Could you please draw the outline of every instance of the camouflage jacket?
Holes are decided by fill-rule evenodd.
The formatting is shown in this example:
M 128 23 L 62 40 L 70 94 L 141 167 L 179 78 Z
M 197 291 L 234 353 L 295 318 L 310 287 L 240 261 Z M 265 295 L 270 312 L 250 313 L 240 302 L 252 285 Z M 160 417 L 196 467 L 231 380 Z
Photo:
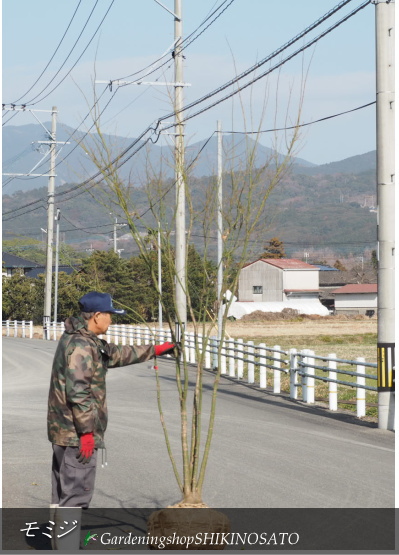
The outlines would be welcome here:
M 143 362 L 154 357 L 154 345 L 136 346 L 121 346 L 106 342 L 87 329 L 87 324 L 81 317 L 75 318 L 71 317 L 65 321 L 65 332 L 60 339 L 53 361 L 48 403 L 48 438 L 54 444 L 66 446 L 79 446 L 79 435 L 89 432 L 94 432 L 96 447 L 104 447 L 104 433 L 107 425 L 106 376 L 108 368 L 128 365 Z

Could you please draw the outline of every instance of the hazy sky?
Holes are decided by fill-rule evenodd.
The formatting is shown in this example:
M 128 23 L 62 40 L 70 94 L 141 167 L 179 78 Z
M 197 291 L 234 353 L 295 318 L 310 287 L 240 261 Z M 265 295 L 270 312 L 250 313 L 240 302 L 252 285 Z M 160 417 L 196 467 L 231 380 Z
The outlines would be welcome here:
M 94 102 L 93 81 L 98 80 L 114 80 L 138 72 L 158 59 L 174 42 L 174 18 L 153 0 L 115 0 L 100 29 L 83 55 L 77 62 L 111 4 L 111 0 L 63 0 L 3 0 L 3 103 L 35 103 L 31 108 L 49 110 L 54 105 L 59 109 L 59 121 L 73 128 L 78 127 Z M 292 124 L 296 120 L 303 91 L 300 122 L 309 122 L 361 106 L 375 100 L 375 7 L 371 4 L 323 38 L 318 43 L 248 89 L 241 96 L 237 95 L 187 122 L 186 130 L 187 142 L 191 143 L 208 138 L 216 128 L 216 121 L 220 119 L 224 130 L 268 129 Z M 184 81 L 192 85 L 184 90 L 186 104 L 213 90 L 271 53 L 340 3 L 336 0 L 235 0 L 215 22 L 184 51 Z M 326 163 L 375 149 L 375 110 L 373 106 L 356 112 L 303 128 L 297 155 L 317 164 Z M 172 110 L 169 95 L 173 95 L 173 88 L 130 85 L 119 88 L 101 117 L 103 132 L 135 138 L 152 123 Z M 183 0 L 183 36 L 189 35 L 222 0 Z M 352 0 L 348 5 L 285 53 L 274 59 L 272 66 L 363 3 L 363 0 Z M 169 62 L 145 80 L 173 81 L 173 60 L 169 53 L 163 60 Z M 51 58 L 77 7 L 76 15 L 59 49 L 38 83 L 28 92 Z M 95 91 L 101 98 L 99 105 L 103 109 L 116 89 L 104 91 L 105 85 L 96 84 Z M 17 125 L 37 122 L 30 113 L 19 113 L 8 124 Z M 49 83 L 64 61 L 82 30 L 93 8 L 95 8 L 76 46 L 53 82 Z M 273 134 L 265 133 L 260 137 L 263 144 L 272 146 Z M 55 91 L 43 99 L 76 64 L 75 67 Z M 284 149 L 284 134 L 278 134 L 279 149 Z M 173 0 L 162 0 L 163 4 L 173 11 Z M 38 114 L 43 122 L 50 119 L 48 114 Z M 258 70 L 257 75 L 268 68 L 267 63 Z M 10 114 L 3 114 L 3 122 L 9 120 Z M 135 76 L 144 77 L 144 71 Z

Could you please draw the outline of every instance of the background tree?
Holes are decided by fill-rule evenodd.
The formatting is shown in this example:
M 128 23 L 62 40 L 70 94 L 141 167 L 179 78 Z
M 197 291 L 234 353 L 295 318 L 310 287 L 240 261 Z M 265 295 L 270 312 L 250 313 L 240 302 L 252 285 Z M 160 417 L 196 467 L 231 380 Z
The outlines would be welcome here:
M 285 257 L 285 251 L 283 242 L 277 237 L 273 237 L 269 242 L 260 258 L 280 259 Z
M 43 318 L 44 290 L 44 282 L 39 279 L 29 278 L 19 274 L 16 274 L 11 277 L 7 277 L 3 276 L 2 283 L 2 316 L 3 320 L 23 320 L 32 321 L 36 324 L 41 323 Z
M 338 258 L 335 262 L 333 267 L 341 271 L 345 271 L 347 270 L 346 268 Z

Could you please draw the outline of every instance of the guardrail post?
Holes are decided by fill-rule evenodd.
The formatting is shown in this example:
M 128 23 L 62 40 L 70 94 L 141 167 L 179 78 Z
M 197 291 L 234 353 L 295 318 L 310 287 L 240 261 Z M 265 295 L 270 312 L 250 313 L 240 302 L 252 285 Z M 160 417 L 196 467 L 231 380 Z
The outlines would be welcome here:
M 307 354 L 308 350 L 306 349 L 302 349 L 299 354 L 302 365 L 301 367 L 300 365 L 300 371 L 304 373 L 307 373 Z M 302 400 L 307 403 L 307 392 L 308 394 L 307 385 L 307 376 L 301 376 L 302 388 Z
M 30 339 L 34 338 L 33 337 L 33 321 L 30 321 L 29 324 L 29 331 Z
M 204 364 L 205 368 L 211 368 L 211 352 L 210 354 L 211 345 L 210 340 L 203 337 L 202 340 L 202 349 L 205 350 Z
M 10 335 L 10 322 L 8 319 L 6 322 L 6 336 L 9 337 Z
M 248 375 L 247 380 L 249 384 L 251 384 L 255 382 L 254 358 L 254 342 L 252 341 L 248 341 L 247 344 L 247 361 L 248 359 L 247 366 L 247 373 Z
M 262 390 L 267 388 L 267 370 L 266 366 L 259 366 L 260 378 L 259 382 L 259 386 Z M 266 348 L 266 344 L 261 342 L 258 346 L 259 359 L 259 363 L 266 364 L 267 364 L 267 360 L 266 357 L 267 353 Z
M 243 359 L 243 340 L 244 339 L 240 338 L 236 340 L 237 346 L 237 357 L 238 355 L 237 364 L 237 377 L 238 379 L 242 379 L 244 374 L 244 363 L 242 359 Z
M 235 377 L 235 360 L 234 355 L 235 357 L 234 346 L 234 340 L 230 339 L 228 342 L 228 346 L 229 366 L 229 376 L 231 377 Z
M 126 337 L 127 333 L 126 326 L 125 324 L 121 324 L 120 327 L 121 333 L 122 345 L 126 345 Z
M 53 340 L 56 341 L 57 337 L 57 324 L 54 320 L 52 324 L 53 330 Z M 51 324 L 50 325 L 51 327 Z
M 196 340 L 195 333 L 191 333 L 190 336 L 190 359 L 189 359 L 191 363 L 195 363 L 196 361 L 196 350 L 195 346 Z
M 26 329 L 25 320 L 22 320 L 21 325 L 22 323 L 22 338 L 25 338 L 26 333 L 25 332 Z
M 221 374 L 226 374 L 226 354 L 225 341 L 226 340 L 222 339 L 220 345 L 220 358 L 221 370 Z
M 315 379 L 312 377 L 308 377 L 307 382 L 307 403 L 312 404 L 315 402 Z M 314 351 L 308 350 L 307 364 L 310 365 L 314 365 L 314 358 L 311 356 L 315 354 Z M 315 369 L 309 366 L 308 366 L 306 372 L 312 376 L 313 376 L 315 372 Z
M 107 331 L 106 334 L 106 340 L 109 344 L 111 341 L 111 326 L 110 326 Z
M 280 393 L 281 391 L 281 371 L 279 370 L 274 369 L 274 373 L 273 392 L 276 393 Z M 273 361 L 273 365 L 277 367 L 277 368 L 281 368 L 281 360 L 280 362 L 281 356 L 280 349 L 281 349 L 279 345 L 277 345 L 272 348 L 276 351 L 272 354 L 274 354 L 275 358 L 280 359 L 276 361 Z
M 297 387 L 298 381 L 297 352 L 296 348 L 289 349 L 290 357 L 290 399 L 298 399 L 298 385 Z
M 329 379 L 334 380 L 329 382 L 329 410 L 333 411 L 337 411 L 338 407 L 338 391 L 337 387 L 338 385 L 336 382 L 337 378 L 337 374 L 336 370 L 337 368 L 337 364 L 336 360 L 329 360 L 328 363 L 329 371 L 328 375 Z M 337 354 L 332 353 L 328 355 L 328 359 L 335 359 Z
M 18 321 L 16 320 L 14 320 L 14 337 L 18 337 Z
M 358 387 L 356 389 L 356 398 L 357 416 L 358 418 L 362 417 L 366 415 L 366 389 L 358 386 L 366 386 L 366 377 L 358 375 L 356 381 Z M 356 369 L 357 373 L 365 374 L 365 366 L 361 364 L 357 364 Z M 355 359 L 359 363 L 364 363 L 366 358 L 359 357 Z
M 129 325 L 128 332 L 129 341 L 129 345 L 134 345 L 134 329 L 132 325 Z
M 212 370 L 218 368 L 218 341 L 216 337 L 212 336 L 210 340 L 211 351 L 212 363 Z

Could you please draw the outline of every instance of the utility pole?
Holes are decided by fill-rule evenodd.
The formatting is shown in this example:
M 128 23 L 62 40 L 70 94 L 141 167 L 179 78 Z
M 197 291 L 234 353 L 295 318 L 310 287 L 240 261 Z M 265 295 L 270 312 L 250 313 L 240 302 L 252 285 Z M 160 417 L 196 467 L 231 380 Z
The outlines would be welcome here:
M 174 51 L 175 73 L 175 131 L 176 135 L 175 140 L 175 169 L 176 191 L 176 303 L 176 341 L 181 341 L 185 328 L 187 317 L 186 280 L 186 266 L 185 203 L 184 157 L 184 129 L 182 107 L 183 109 L 183 69 L 182 42 L 182 0 L 175 0 L 174 5 L 174 31 L 175 47 Z
M 49 171 L 47 213 L 48 218 L 47 231 L 47 248 L 46 263 L 45 286 L 44 312 L 43 319 L 43 334 L 45 339 L 50 340 L 51 303 L 52 283 L 52 266 L 53 244 L 54 218 L 54 201 L 55 179 L 56 136 L 56 126 L 57 108 L 53 105 L 52 112 L 52 121 L 50 137 L 50 167 Z
M 218 215 L 217 222 L 218 220 L 217 241 L 217 265 L 218 269 L 217 280 L 217 296 L 219 304 L 218 315 L 218 338 L 220 342 L 223 339 L 222 334 L 223 306 L 221 297 L 223 281 L 223 263 L 222 259 L 223 253 L 223 239 L 222 235 L 223 229 L 222 206 L 223 197 L 222 190 L 222 173 L 223 169 L 222 146 L 222 132 L 221 121 L 217 121 L 217 139 L 218 151 L 217 158 L 218 162 L 217 166 L 218 170 L 218 178 L 217 182 L 218 186 L 218 209 L 217 213 Z
M 162 261 L 161 256 L 162 258 L 161 243 L 161 224 L 158 220 L 158 279 L 159 301 L 159 330 L 161 331 L 163 328 L 163 322 L 162 301 Z
M 378 254 L 378 332 L 377 355 L 378 366 L 377 370 L 378 402 L 378 428 L 386 430 L 394 430 L 394 391 L 395 343 L 395 263 L 394 259 L 395 249 L 395 114 L 394 110 L 395 96 L 395 38 L 394 34 L 395 16 L 395 2 L 388 0 L 373 0 L 376 11 L 376 85 L 377 117 L 377 208 L 378 222 L 377 226 Z
M 115 218 L 114 228 L 113 235 L 114 252 L 117 253 L 117 218 Z
M 59 261 L 59 224 L 61 215 L 61 211 L 58 207 L 55 218 L 56 224 L 56 252 L 55 273 L 54 296 L 54 316 L 53 321 L 57 323 L 58 301 L 58 283 Z

